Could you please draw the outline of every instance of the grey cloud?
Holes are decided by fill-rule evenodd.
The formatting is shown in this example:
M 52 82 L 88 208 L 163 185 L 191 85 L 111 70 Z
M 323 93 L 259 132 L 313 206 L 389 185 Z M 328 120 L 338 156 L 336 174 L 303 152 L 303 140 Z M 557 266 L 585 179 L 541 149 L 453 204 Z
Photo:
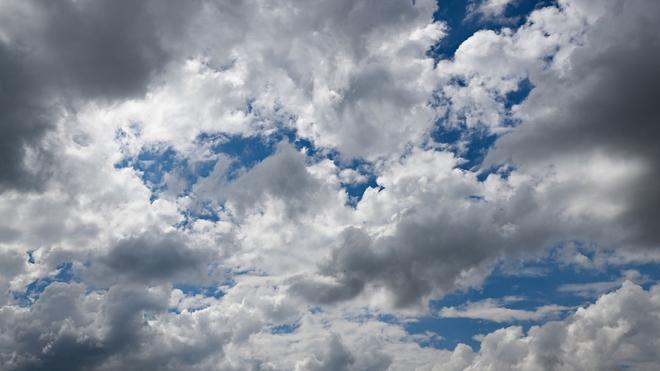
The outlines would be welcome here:
M 405 112 L 419 102 L 420 97 L 406 89 L 389 70 L 380 66 L 366 66 L 360 73 L 353 76 L 345 90 L 341 101 L 337 107 L 337 121 L 346 125 L 339 130 L 345 133 L 338 147 L 342 154 L 349 158 L 365 152 L 386 153 L 394 148 L 399 150 L 401 133 L 394 133 L 383 130 L 382 126 L 388 114 L 394 117 L 400 115 L 405 118 Z M 378 113 L 363 107 L 374 107 L 382 105 Z
M 255 206 L 271 197 L 284 201 L 286 206 L 286 217 L 296 217 L 315 207 L 314 196 L 322 184 L 306 170 L 306 157 L 300 153 L 288 142 L 280 142 L 277 147 L 276 153 L 270 156 L 252 168 L 241 173 L 237 179 L 230 181 L 226 179 L 226 166 L 223 161 L 218 162 L 214 171 L 209 177 L 200 181 L 195 185 L 194 190 L 201 199 L 215 199 L 221 203 L 228 202 L 239 217 Z
M 321 265 L 319 271 L 320 275 L 330 279 L 330 283 L 324 280 L 319 282 L 307 277 L 296 277 L 291 284 L 292 292 L 314 302 L 329 303 L 351 299 L 362 292 L 369 285 L 383 286 L 392 294 L 394 306 L 407 307 L 419 305 L 433 293 L 444 293 L 460 285 L 461 277 L 469 277 L 477 282 L 490 271 L 491 264 L 499 257 L 538 251 L 551 242 L 553 234 L 560 228 L 544 221 L 543 213 L 538 212 L 537 201 L 531 195 L 517 195 L 521 200 L 511 199 L 506 205 L 475 202 L 467 205 L 455 206 L 455 210 L 439 211 L 432 207 L 438 203 L 428 194 L 429 200 L 424 205 L 409 211 L 399 224 L 392 235 L 373 238 L 361 229 L 351 228 L 344 231 L 329 260 Z M 501 231 L 500 226 L 507 223 L 515 224 L 518 231 L 509 235 Z
M 355 359 L 348 349 L 343 345 L 339 336 L 335 334 L 328 338 L 326 343 L 323 347 L 323 353 L 308 358 L 303 362 L 296 366 L 296 370 L 315 371 L 332 371 L 349 370 L 351 365 L 355 362 Z
M 106 98 L 122 97 L 142 94 L 152 74 L 162 67 L 169 57 L 161 44 L 149 2 L 117 1 L 74 2 L 67 0 L 57 0 L 38 4 L 43 15 L 43 57 L 47 63 L 52 63 L 52 70 L 47 72 L 54 74 L 67 86 L 71 87 L 84 96 L 98 96 Z
M 122 367 L 122 360 L 131 356 L 140 349 L 148 330 L 143 317 L 145 312 L 165 310 L 166 297 L 148 292 L 144 288 L 126 287 L 113 287 L 102 297 L 85 294 L 85 286 L 78 284 L 55 283 L 48 286 L 37 302 L 27 311 L 19 311 L 5 310 L 0 316 L 0 327 L 3 333 L 10 335 L 10 344 L 5 341 L 0 345 L 0 360 L 4 361 L 5 369 L 13 371 L 26 370 L 64 370 L 133 369 L 130 362 Z
M 108 290 L 94 291 L 82 284 L 53 283 L 47 287 L 38 300 L 29 308 L 6 306 L 0 310 L 0 361 L 3 371 L 54 370 L 88 370 L 103 371 L 126 370 L 173 370 L 248 369 L 242 365 L 232 368 L 224 358 L 224 346 L 230 342 L 237 342 L 235 335 L 245 331 L 244 327 L 251 316 L 240 313 L 227 317 L 218 311 L 202 313 L 177 315 L 167 312 L 170 290 L 166 287 L 150 287 L 132 283 L 115 285 Z
M 278 145 L 276 154 L 266 159 L 237 180 L 229 189 L 229 199 L 234 199 L 241 203 L 249 204 L 267 194 L 286 200 L 289 208 L 294 212 L 302 212 L 309 202 L 310 192 L 319 186 L 307 171 L 304 156 L 295 150 L 291 144 L 284 142 Z
M 26 255 L 16 251 L 8 249 L 3 249 L 0 243 L 0 307 L 8 303 L 10 292 L 10 281 L 23 272 L 27 264 L 27 257 Z
M 40 94 L 37 81 L 23 61 L 23 52 L 12 49 L 10 45 L 0 41 L 0 156 L 3 160 L 0 164 L 0 192 L 7 189 L 34 189 L 38 187 L 43 174 L 39 169 L 29 170 L 25 154 L 31 149 L 35 156 L 44 156 L 38 145 L 45 133 L 52 126 L 47 117 L 47 110 L 39 100 Z
M 179 280 L 195 282 L 208 280 L 206 263 L 210 261 L 211 255 L 209 251 L 190 248 L 183 237 L 174 233 L 159 235 L 152 231 L 141 235 L 130 237 L 119 241 L 108 249 L 107 253 L 96 258 L 91 267 L 85 274 L 87 279 L 93 282 L 103 283 L 122 282 L 140 282 L 145 284 L 161 282 L 168 282 Z
M 570 57 L 570 68 L 566 76 L 556 79 L 545 77 L 522 106 L 523 112 L 535 113 L 550 108 L 552 112 L 525 122 L 518 128 L 498 140 L 494 149 L 487 156 L 486 165 L 510 161 L 524 172 L 534 173 L 552 165 L 560 172 L 564 164 L 579 164 L 583 158 L 596 153 L 621 161 L 641 161 L 645 166 L 645 173 L 631 179 L 617 191 L 610 192 L 607 197 L 625 204 L 626 210 L 614 222 L 625 230 L 628 235 L 624 244 L 647 247 L 660 247 L 660 235 L 654 222 L 660 218 L 660 150 L 660 107 L 657 102 L 660 86 L 660 27 L 654 14 L 660 13 L 660 4 L 654 1 L 639 1 L 622 2 L 616 7 L 608 5 L 609 14 L 598 21 L 589 32 L 584 46 L 577 48 Z M 579 190 L 566 189 L 560 192 L 571 192 Z
M 0 243 L 5 242 L 9 242 L 13 241 L 17 239 L 21 236 L 21 231 L 15 229 L 10 227 L 0 225 Z
M 27 260 L 27 256 L 16 251 L 10 250 L 5 250 L 0 248 L 0 277 L 4 276 L 7 277 L 12 277 L 21 272 L 24 268 L 26 264 Z
M 383 237 L 372 237 L 357 229 L 347 230 L 330 258 L 318 271 L 323 279 L 297 277 L 290 290 L 314 302 L 327 303 L 353 298 L 371 285 L 388 288 L 397 306 L 411 306 L 432 294 L 441 294 L 459 286 L 467 276 L 476 284 L 498 258 L 535 253 L 550 245 L 570 240 L 594 241 L 607 245 L 658 247 L 660 238 L 654 224 L 659 217 L 660 155 L 658 148 L 660 114 L 654 92 L 660 84 L 660 44 L 657 24 L 650 15 L 658 12 L 658 5 L 647 1 L 634 1 L 621 5 L 621 9 L 607 8 L 608 13 L 588 32 L 584 46 L 577 47 L 569 59 L 571 67 L 566 76 L 550 77 L 550 71 L 532 83 L 537 86 L 523 106 L 529 117 L 540 117 L 525 122 L 500 139 L 486 161 L 486 167 L 495 163 L 512 161 L 522 176 L 531 175 L 524 181 L 519 178 L 509 198 L 481 202 L 455 203 L 461 198 L 469 198 L 476 189 L 467 182 L 451 189 L 447 180 L 433 185 L 438 189 L 416 193 L 416 180 L 401 183 L 402 190 L 395 190 L 386 183 L 384 193 L 403 198 L 416 196 L 418 202 L 401 217 L 393 234 Z M 570 168 L 593 153 L 601 153 L 608 158 L 641 160 L 645 164 L 643 176 L 622 182 L 592 180 L 586 188 L 579 183 L 586 177 L 570 172 L 572 179 L 544 183 L 544 171 L 562 171 L 562 165 Z M 626 208 L 619 216 L 609 217 L 597 208 L 611 199 L 624 204 Z M 571 214 L 572 202 L 583 202 L 592 214 Z M 597 191 L 600 198 L 590 200 Z M 551 115 L 541 115 L 553 108 Z
M 7 352 L 11 350 L 17 353 L 14 359 L 5 359 L 5 365 L 8 370 L 65 370 L 68 366 L 73 370 L 80 370 L 96 362 L 99 355 L 93 340 L 76 341 L 78 334 L 70 328 L 67 332 L 63 326 L 67 321 L 75 326 L 81 326 L 84 321 L 84 314 L 80 312 L 79 306 L 83 288 L 79 285 L 68 285 L 55 282 L 46 289 L 29 313 L 11 315 L 12 311 L 6 311 L 0 322 L 4 333 L 12 334 L 13 340 L 9 348 L 4 347 L 0 350 L 3 358 L 7 357 Z
M 366 284 L 366 280 L 360 277 L 350 278 L 340 277 L 337 282 L 330 282 L 318 281 L 306 276 L 297 276 L 290 280 L 291 285 L 289 290 L 292 294 L 300 296 L 312 302 L 323 304 L 330 304 L 351 299 L 361 293 Z
M 333 370 L 370 371 L 389 370 L 392 363 L 392 357 L 381 351 L 377 344 L 369 344 L 369 342 L 357 343 L 349 343 L 347 339 L 336 333 L 331 332 L 323 340 L 316 342 L 310 342 L 308 348 L 308 352 L 312 354 L 297 362 L 295 366 L 295 371 L 328 371 Z
M 52 150 L 43 141 L 46 134 L 53 128 L 61 113 L 55 106 L 72 108 L 78 100 L 97 99 L 110 102 L 115 99 L 143 95 L 154 73 L 162 69 L 171 57 L 160 34 L 175 35 L 162 27 L 180 28 L 189 17 L 175 16 L 178 11 L 188 14 L 193 14 L 196 8 L 191 5 L 177 6 L 175 2 L 85 1 L 58 0 L 54 1 L 5 2 L 0 15 L 1 30 L 5 36 L 0 43 L 0 156 L 4 159 L 0 165 L 0 192 L 10 189 L 25 191 L 41 189 L 49 175 L 52 164 Z M 179 22 L 171 27 L 169 21 Z
M 29 1 L 21 14 L 36 24 L 28 26 L 12 22 L 9 31 L 15 45 L 29 45 L 30 59 L 35 68 L 32 73 L 39 78 L 39 84 L 46 87 L 51 84 L 56 94 L 73 93 L 75 97 L 109 99 L 135 97 L 144 94 L 153 75 L 158 72 L 173 58 L 174 46 L 178 38 L 185 38 L 185 26 L 199 10 L 202 2 L 196 1 L 184 3 L 173 1 L 135 1 L 121 0 L 84 1 L 56 0 L 47 2 Z

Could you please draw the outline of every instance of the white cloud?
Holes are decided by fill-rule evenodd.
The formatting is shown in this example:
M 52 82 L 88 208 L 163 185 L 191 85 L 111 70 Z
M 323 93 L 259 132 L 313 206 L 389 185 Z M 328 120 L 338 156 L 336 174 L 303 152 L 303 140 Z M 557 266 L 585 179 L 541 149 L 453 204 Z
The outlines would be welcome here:
M 457 49 L 455 57 L 435 64 L 425 51 L 449 31 L 432 19 L 435 1 L 243 1 L 199 1 L 186 22 L 177 19 L 178 7 L 150 3 L 144 14 L 166 28 L 136 22 L 118 43 L 137 55 L 135 74 L 113 74 L 115 64 L 95 64 L 105 75 L 70 69 L 91 54 L 78 48 L 94 41 L 116 40 L 104 33 L 43 33 L 54 28 L 70 31 L 66 15 L 88 5 L 61 0 L 45 11 L 36 3 L 1 2 L 0 63 L 11 73 L 25 70 L 8 55 L 30 67 L 53 65 L 53 77 L 24 81 L 29 93 L 43 90 L 48 97 L 21 101 L 21 109 L 35 103 L 40 109 L 25 116 L 1 99 L 22 94 L 1 95 L 0 105 L 16 116 L 38 119 L 46 112 L 50 123 L 31 134 L 12 117 L 0 124 L 11 157 L 47 170 L 41 185 L 28 188 L 21 166 L 0 167 L 0 193 L 0 362 L 10 370 L 71 368 L 97 370 L 131 369 L 319 369 L 380 370 L 544 369 L 548 365 L 573 369 L 654 368 L 658 329 L 658 287 L 645 291 L 630 282 L 564 320 L 532 328 L 526 335 L 515 326 L 484 335 L 479 353 L 462 344 L 452 351 L 420 347 L 420 337 L 408 334 L 401 324 L 377 321 L 375 314 L 414 315 L 425 312 L 428 300 L 457 289 L 479 286 L 497 261 L 537 256 L 548 245 L 579 238 L 617 248 L 616 253 L 596 252 L 593 261 L 578 253 L 565 258 L 590 268 L 659 258 L 654 251 L 632 248 L 656 246 L 655 133 L 630 136 L 606 119 L 583 131 L 586 121 L 564 116 L 589 108 L 605 89 L 596 84 L 633 67 L 606 52 L 632 46 L 630 60 L 645 62 L 647 36 L 652 39 L 654 3 L 634 0 L 616 9 L 614 1 L 601 6 L 585 0 L 560 0 L 560 6 L 536 10 L 521 28 L 476 32 Z M 281 129 L 294 129 L 336 160 L 313 158 L 284 142 L 265 160 L 227 180 L 227 158 L 194 141 L 201 132 L 265 136 Z M 515 163 L 511 175 L 492 174 L 482 183 L 474 171 L 457 169 L 462 159 L 429 143 L 429 131 L 446 112 L 449 126 L 511 134 L 499 140 L 487 161 Z M 214 170 L 182 196 L 182 177 L 174 170 L 163 176 L 169 188 L 155 201 L 136 170 L 115 165 L 145 148 L 170 148 L 190 162 L 220 159 Z M 441 310 L 441 315 L 501 321 L 546 320 L 566 308 L 550 305 L 531 310 L 508 309 L 506 301 L 484 301 Z M 63 262 L 72 262 L 76 282 L 52 282 L 30 307 L 20 307 L 11 294 L 25 292 L 32 281 L 55 275 Z M 380 188 L 369 188 L 355 208 L 348 207 L 343 184 L 364 184 L 366 175 L 345 167 L 352 156 L 366 158 Z M 536 86 L 528 100 L 508 111 L 501 99 L 527 78 Z M 44 42 L 48 36 L 89 35 L 89 39 L 66 38 L 65 52 L 38 61 L 31 59 L 60 44 Z M 620 281 L 560 287 L 560 291 L 596 294 L 619 285 Z M 217 298 L 173 288 L 181 282 L 220 288 L 224 296 Z M 211 205 L 220 220 L 186 219 L 186 213 Z M 132 14 L 118 2 L 117 14 L 93 13 L 92 21 Z M 152 66 L 139 58 L 152 53 L 167 55 Z M 272 327 L 299 324 L 292 333 L 273 334 Z M 624 126 L 644 133 L 642 115 Z M 437 108 L 429 104 L 434 93 L 443 99 Z M 499 15 L 505 3 L 490 1 Z M 506 124 L 505 119 L 521 120 L 520 127 Z M 17 14 L 34 21 L 19 25 Z M 623 93 L 637 90 L 623 83 Z M 84 25 L 96 32 L 95 21 Z
M 482 319 L 497 322 L 532 321 L 536 321 L 543 320 L 555 317 L 571 308 L 552 304 L 540 306 L 533 310 L 515 309 L 508 308 L 504 306 L 506 301 L 494 299 L 484 299 L 483 301 L 471 302 L 458 307 L 442 307 L 437 314 L 441 317 L 454 318 L 463 318 Z
M 618 291 L 602 296 L 595 304 L 577 310 L 575 314 L 560 322 L 550 322 L 541 326 L 531 328 L 526 335 L 516 326 L 498 330 L 485 336 L 481 343 L 481 349 L 466 370 L 536 370 L 551 369 L 574 370 L 611 370 L 625 368 L 636 370 L 650 370 L 655 368 L 660 360 L 654 350 L 659 346 L 657 338 L 653 335 L 660 327 L 660 293 L 658 285 L 646 291 L 630 282 L 625 282 Z
M 468 8 L 468 13 L 467 17 L 479 17 L 486 20 L 493 19 L 497 19 L 503 16 L 506 9 L 510 4 L 519 0 L 482 0 L 477 2 L 473 1 Z

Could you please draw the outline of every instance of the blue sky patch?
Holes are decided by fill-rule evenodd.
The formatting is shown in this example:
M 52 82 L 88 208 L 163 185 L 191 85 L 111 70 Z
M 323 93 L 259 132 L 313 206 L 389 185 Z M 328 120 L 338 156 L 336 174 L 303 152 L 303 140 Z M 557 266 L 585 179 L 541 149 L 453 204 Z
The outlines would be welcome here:
M 477 170 L 483 161 L 488 152 L 496 142 L 498 135 L 492 133 L 486 128 L 469 129 L 463 122 L 460 126 L 452 126 L 447 124 L 448 114 L 437 121 L 429 136 L 433 141 L 442 145 L 442 149 L 451 151 L 465 160 L 458 167 L 465 170 Z M 529 96 L 534 87 L 531 81 L 526 78 L 520 81 L 517 89 L 500 98 L 506 112 L 502 120 L 503 126 L 513 126 L 519 123 L 511 117 L 511 108 L 520 104 Z M 435 94 L 433 105 L 441 104 L 452 105 L 448 99 L 439 94 Z M 485 179 L 488 174 L 499 169 L 492 169 L 480 173 L 480 180 Z M 457 78 L 451 81 L 460 86 L 464 86 L 465 82 Z
M 429 308 L 432 315 L 422 317 L 413 322 L 404 324 L 406 331 L 413 335 L 428 332 L 436 333 L 441 338 L 434 338 L 432 344 L 423 345 L 452 350 L 458 343 L 465 343 L 475 349 L 479 349 L 479 341 L 474 339 L 475 335 L 486 334 L 498 329 L 520 324 L 526 332 L 532 325 L 538 325 L 550 320 L 563 318 L 573 312 L 577 307 L 586 306 L 592 303 L 601 295 L 618 288 L 625 279 L 629 279 L 647 289 L 660 280 L 660 267 L 656 264 L 630 264 L 623 266 L 612 266 L 597 268 L 587 268 L 558 261 L 563 250 L 559 248 L 550 251 L 546 257 L 538 259 L 521 260 L 516 264 L 498 265 L 479 289 L 451 293 L 439 300 L 431 301 Z M 500 300 L 503 308 L 531 311 L 545 305 L 556 305 L 574 309 L 557 312 L 555 316 L 534 320 L 514 320 L 506 322 L 499 322 L 483 319 L 456 317 L 442 317 L 438 314 L 442 308 L 452 307 L 457 308 L 488 299 Z M 594 259 L 593 250 L 587 247 L 579 247 L 575 250 L 589 260 Z M 501 299 L 516 298 L 510 301 Z
M 67 283 L 72 282 L 77 282 L 79 281 L 72 262 L 63 262 L 58 265 L 54 274 L 53 275 L 37 279 L 28 284 L 24 292 L 13 291 L 12 296 L 15 301 L 17 301 L 18 305 L 23 307 L 30 306 L 35 302 L 49 285 L 55 282 L 62 282 Z
M 207 286 L 201 286 L 186 284 L 179 283 L 174 285 L 174 288 L 181 290 L 184 294 L 190 296 L 201 295 L 205 297 L 212 297 L 218 299 L 224 296 L 225 293 L 221 290 L 220 286 L 213 286 L 215 285 Z
M 274 334 L 287 334 L 295 332 L 300 326 L 300 323 L 296 322 L 294 323 L 275 325 L 271 327 L 271 333 Z
M 470 131 L 458 128 L 447 128 L 439 123 L 431 134 L 431 138 L 438 143 L 448 145 L 442 147 L 451 151 L 464 160 L 458 167 L 465 170 L 473 170 L 481 164 L 488 151 L 493 145 L 498 137 L 494 134 L 490 134 L 486 130 L 474 131 Z
M 378 188 L 377 177 L 371 170 L 371 164 L 359 158 L 345 159 L 337 151 L 316 147 L 312 141 L 298 137 L 295 130 L 283 128 L 267 135 L 242 136 L 219 133 L 202 133 L 195 140 L 196 145 L 208 148 L 210 154 L 207 159 L 194 161 L 185 157 L 170 146 L 162 146 L 155 145 L 143 148 L 135 157 L 128 156 L 115 164 L 115 168 L 132 168 L 139 174 L 142 181 L 152 192 L 151 201 L 157 199 L 162 192 L 169 190 L 165 175 L 172 174 L 183 181 L 183 188 L 176 196 L 187 195 L 200 178 L 208 177 L 219 159 L 216 155 L 224 155 L 230 158 L 228 169 L 224 175 L 228 181 L 234 180 L 243 172 L 253 167 L 275 153 L 278 144 L 283 141 L 289 141 L 299 152 L 303 150 L 311 161 L 319 161 L 323 159 L 331 159 L 340 170 L 353 169 L 367 179 L 361 182 L 349 182 L 340 184 L 348 194 L 348 205 L 354 207 L 360 201 L 365 190 L 370 187 Z M 199 208 L 185 211 L 182 226 L 188 225 L 192 220 L 199 219 L 218 221 L 217 211 L 212 204 Z M 128 137 L 129 133 L 120 130 L 117 135 L 118 140 Z M 129 128 L 134 135 L 139 135 L 139 125 Z
M 377 177 L 372 174 L 368 174 L 368 180 L 365 182 L 354 184 L 348 184 L 342 183 L 342 186 L 346 191 L 349 197 L 347 203 L 349 206 L 354 207 L 360 202 L 365 191 L 369 188 L 381 188 L 376 181 Z
M 35 264 L 34 255 L 34 251 L 30 250 L 31 251 L 27 251 L 28 258 L 27 260 L 29 264 Z
M 140 178 L 147 187 L 149 187 L 152 193 L 151 200 L 158 198 L 158 194 L 168 189 L 168 186 L 165 178 L 166 174 L 171 173 L 176 174 L 178 178 L 183 180 L 184 184 L 183 194 L 189 192 L 192 186 L 199 177 L 204 177 L 209 175 L 215 164 L 215 160 L 211 159 L 193 162 L 179 154 L 171 147 L 162 147 L 155 146 L 148 148 L 143 148 L 136 157 L 125 158 L 114 166 L 119 169 L 130 167 L 140 174 Z
M 515 91 L 510 92 L 505 96 L 504 101 L 505 109 L 509 110 L 515 105 L 521 104 L 528 96 L 534 87 L 533 83 L 529 79 L 525 78 L 519 82 L 518 87 Z

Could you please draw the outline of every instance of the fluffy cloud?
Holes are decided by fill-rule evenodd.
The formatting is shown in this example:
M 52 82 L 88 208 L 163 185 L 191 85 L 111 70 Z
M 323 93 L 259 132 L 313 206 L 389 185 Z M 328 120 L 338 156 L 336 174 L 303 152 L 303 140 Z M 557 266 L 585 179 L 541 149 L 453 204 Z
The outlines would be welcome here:
M 468 97 L 481 96 L 469 90 L 474 82 L 491 93 L 491 103 L 509 91 L 507 81 L 518 81 L 517 74 L 527 75 L 537 87 L 514 114 L 523 124 L 507 129 L 496 109 L 492 120 L 470 120 L 465 108 L 481 110 L 488 104 L 476 100 L 459 106 L 467 126 L 488 126 L 489 121 L 497 124 L 487 130 L 511 131 L 496 142 L 494 150 L 489 153 L 484 168 L 502 163 L 517 167 L 505 179 L 491 175 L 484 183 L 477 183 L 470 172 L 460 173 L 450 159 L 440 162 L 441 154 L 434 155 L 414 150 L 398 163 L 391 163 L 378 179 L 384 190 L 366 194 L 357 211 L 365 211 L 377 204 L 377 213 L 394 216 L 379 228 L 347 231 L 344 243 L 335 250 L 329 264 L 321 268 L 322 275 L 334 277 L 332 285 L 304 283 L 301 289 L 322 301 L 332 297 L 344 299 L 356 296 L 369 284 L 384 286 L 393 293 L 396 305 L 405 305 L 438 291 L 477 282 L 494 258 L 530 252 L 559 242 L 556 237 L 594 242 L 604 247 L 635 248 L 656 246 L 655 229 L 648 224 L 655 209 L 654 192 L 646 188 L 655 184 L 654 146 L 649 144 L 655 139 L 653 106 L 641 86 L 641 76 L 653 78 L 655 71 L 643 61 L 653 60 L 656 50 L 647 41 L 646 2 L 632 2 L 618 11 L 613 5 L 599 12 L 578 1 L 561 3 L 559 8 L 550 7 L 534 12 L 526 24 L 516 31 L 479 32 L 463 43 L 452 60 L 438 65 L 439 73 L 468 78 L 459 88 Z M 638 53 L 636 68 L 600 54 L 605 52 L 628 56 L 627 51 Z M 615 28 L 620 22 L 628 24 L 619 28 L 623 32 L 630 32 L 630 39 L 622 36 L 607 38 L 601 27 Z M 456 95 L 450 95 L 450 114 L 457 107 Z M 571 91 L 578 96 L 555 94 L 559 90 Z M 541 43 L 529 44 L 540 35 L 544 35 Z M 549 66 L 546 58 L 551 49 L 553 58 Z M 556 22 L 564 20 L 568 26 L 560 28 Z M 574 112 L 571 107 L 579 107 L 589 111 Z M 514 53 L 521 46 L 529 53 Z M 626 67 L 636 70 L 632 76 Z
M 474 1 L 471 4 L 468 9 L 468 17 L 479 17 L 483 19 L 487 19 L 492 18 L 496 19 L 503 16 L 508 6 L 517 0 L 483 0 L 478 2 Z
M 488 334 L 481 342 L 481 349 L 467 370 L 491 369 L 496 370 L 543 370 L 550 369 L 573 370 L 615 370 L 623 367 L 638 370 L 649 370 L 654 368 L 659 361 L 653 349 L 657 348 L 658 342 L 652 333 L 658 329 L 659 295 L 658 285 L 647 291 L 627 281 L 618 291 L 603 296 L 593 305 L 580 309 L 573 315 L 561 322 L 551 322 L 539 327 L 532 327 L 525 336 L 520 327 L 510 327 Z
M 604 8 L 612 11 L 595 22 L 586 35 L 583 47 L 575 49 L 571 54 L 561 75 L 544 79 L 520 108 L 524 124 L 499 140 L 486 161 L 490 164 L 510 160 L 524 172 L 547 178 L 547 193 L 554 193 L 573 205 L 571 212 L 584 217 L 599 216 L 613 221 L 621 230 L 620 244 L 641 247 L 657 247 L 658 239 L 656 229 L 649 224 L 658 208 L 657 192 L 652 191 L 658 182 L 655 141 L 658 116 L 652 90 L 658 79 L 656 67 L 658 52 L 655 23 L 647 16 L 657 10 L 655 6 L 643 1 L 634 1 L 618 8 L 614 3 Z M 570 91 L 570 94 L 556 94 L 557 91 Z M 576 165 L 575 158 L 581 158 L 581 163 Z M 573 7 L 587 6 L 578 2 Z
M 107 101 L 143 95 L 151 78 L 169 60 L 162 27 L 167 28 L 174 19 L 178 25 L 187 20 L 175 14 L 180 10 L 187 15 L 191 9 L 182 9 L 174 3 L 158 4 L 147 2 L 136 4 L 125 2 L 103 1 L 99 2 L 58 0 L 49 3 L 4 1 L 0 6 L 0 35 L 0 60 L 3 84 L 0 99 L 0 128 L 2 135 L 2 156 L 5 160 L 0 171 L 1 189 L 26 190 L 40 188 L 50 172 L 49 164 L 52 160 L 48 143 L 43 142 L 45 133 L 51 130 L 66 109 L 77 109 L 77 100 L 91 98 Z M 167 32 L 172 37 L 176 32 Z
M 154 88 L 144 100 L 127 102 L 113 112 L 112 119 L 142 123 L 144 139 L 170 141 L 183 148 L 201 132 L 223 132 L 249 134 L 264 133 L 284 124 L 321 146 L 337 149 L 347 158 L 389 156 L 392 150 L 401 151 L 410 143 L 419 143 L 433 123 L 435 115 L 428 103 L 435 86 L 434 60 L 426 55 L 427 47 L 444 35 L 443 25 L 432 21 L 433 1 L 417 1 L 414 5 L 404 1 L 346 1 L 312 4 L 302 1 L 279 1 L 274 3 L 255 0 L 237 3 L 223 2 L 206 2 L 203 13 L 187 32 L 194 35 L 176 50 L 189 59 L 184 68 L 167 71 L 168 84 Z M 372 16 L 375 8 L 379 16 Z
M 479 352 L 461 343 L 451 351 L 419 346 L 422 336 L 407 333 L 406 322 L 429 310 L 428 300 L 479 287 L 498 263 L 539 256 L 546 248 L 578 240 L 594 244 L 593 258 L 568 247 L 560 262 L 596 270 L 637 261 L 659 261 L 654 220 L 658 210 L 657 111 L 652 97 L 658 78 L 657 6 L 651 1 L 608 2 L 600 7 L 586 0 L 564 0 L 533 12 L 520 27 L 477 31 L 461 44 L 451 59 L 436 61 L 426 51 L 451 31 L 433 19 L 434 1 L 265 1 L 125 2 L 57 1 L 47 3 L 0 1 L 0 215 L 0 324 L 0 363 L 8 370 L 74 369 L 87 370 L 285 370 L 654 369 L 660 302 L 658 286 L 645 290 L 630 282 L 562 319 L 524 330 L 514 326 L 483 335 Z M 505 302 L 488 300 L 440 309 L 441 316 L 492 320 L 501 323 L 548 320 L 569 308 L 551 304 L 532 310 L 511 309 Z M 647 284 L 645 275 L 629 271 L 619 280 L 560 286 L 560 292 L 595 297 L 630 279 Z M 229 138 L 264 140 L 272 149 L 248 161 L 216 144 Z M 483 166 L 468 168 L 467 149 L 475 135 L 499 135 Z M 509 1 L 480 1 L 482 16 L 501 17 Z M 532 86 L 530 97 L 512 104 L 507 97 Z M 441 143 L 441 132 L 460 131 L 456 143 Z M 349 194 L 351 188 L 366 188 L 359 202 Z
M 277 312 L 268 312 L 263 298 L 273 295 L 261 290 L 262 302 L 237 302 L 230 296 L 205 309 L 177 314 L 166 312 L 167 294 L 158 288 L 146 291 L 130 286 L 114 288 L 105 293 L 84 293 L 84 288 L 77 284 L 52 284 L 30 309 L 5 309 L 1 312 L 2 346 L 18 352 L 0 354 L 7 369 L 56 369 L 74 366 L 83 369 L 149 368 L 154 369 L 205 369 L 216 363 L 223 369 L 288 369 L 405 370 L 540 369 L 585 370 L 629 368 L 642 370 L 651 369 L 658 361 L 653 350 L 658 346 L 655 334 L 659 327 L 660 299 L 657 285 L 646 291 L 627 281 L 621 288 L 600 298 L 596 303 L 579 309 L 564 320 L 533 327 L 525 333 L 517 326 L 500 329 L 481 338 L 481 350 L 475 353 L 464 345 L 459 345 L 452 352 L 419 347 L 398 326 L 371 320 L 346 321 L 328 314 L 305 314 L 298 328 L 293 333 L 277 334 L 261 330 L 264 323 L 278 318 Z

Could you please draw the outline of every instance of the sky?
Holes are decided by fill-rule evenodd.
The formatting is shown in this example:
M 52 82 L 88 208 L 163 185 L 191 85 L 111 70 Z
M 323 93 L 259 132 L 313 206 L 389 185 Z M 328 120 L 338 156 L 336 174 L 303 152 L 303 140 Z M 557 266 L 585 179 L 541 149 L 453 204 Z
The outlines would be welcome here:
M 660 129 L 660 2 L 653 0 L 189 0 L 0 0 L 0 365 L 2 371 L 226 370 L 231 371 L 413 370 L 426 371 L 495 370 L 660 370 Z

